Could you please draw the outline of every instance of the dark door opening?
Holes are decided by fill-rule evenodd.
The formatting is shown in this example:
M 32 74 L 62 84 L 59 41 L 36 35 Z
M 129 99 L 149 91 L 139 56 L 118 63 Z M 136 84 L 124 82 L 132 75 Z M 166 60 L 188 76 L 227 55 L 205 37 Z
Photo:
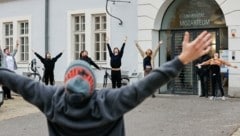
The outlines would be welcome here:
M 168 92 L 170 92 L 174 94 L 197 94 L 198 92 L 198 79 L 196 71 L 196 67 L 194 62 L 192 62 L 185 66 L 181 72 L 178 77 L 168 83 L 167 88 Z M 197 37 L 203 30 L 174 30 L 176 31 L 171 31 L 172 35 L 171 44 L 171 58 L 173 58 L 181 53 L 182 49 L 182 44 L 183 38 L 185 31 L 188 31 L 190 34 L 190 39 L 191 41 Z M 211 47 L 212 45 L 212 51 L 214 52 L 219 50 L 219 30 L 217 29 L 209 29 L 211 30 L 207 30 L 212 33 L 213 41 Z

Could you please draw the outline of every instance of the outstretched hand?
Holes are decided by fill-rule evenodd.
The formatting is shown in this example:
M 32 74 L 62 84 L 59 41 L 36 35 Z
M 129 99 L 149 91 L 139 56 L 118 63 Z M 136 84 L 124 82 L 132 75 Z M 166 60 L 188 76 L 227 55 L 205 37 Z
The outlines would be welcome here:
M 180 55 L 179 56 L 180 61 L 184 64 L 187 64 L 200 57 L 205 54 L 207 54 L 210 50 L 211 49 L 210 45 L 212 41 L 212 37 L 211 34 L 206 31 L 204 31 L 199 35 L 198 34 L 197 38 L 190 42 L 190 34 L 187 32 L 185 32 L 183 41 L 182 46 L 182 51 Z
M 124 42 L 126 42 L 128 38 L 127 35 L 124 40 Z
M 16 48 L 18 48 L 19 44 L 19 40 L 16 40 Z
M 109 37 L 106 37 L 105 41 L 106 39 L 106 43 L 109 43 Z
M 135 42 L 135 45 L 138 45 L 138 40 L 133 41 Z

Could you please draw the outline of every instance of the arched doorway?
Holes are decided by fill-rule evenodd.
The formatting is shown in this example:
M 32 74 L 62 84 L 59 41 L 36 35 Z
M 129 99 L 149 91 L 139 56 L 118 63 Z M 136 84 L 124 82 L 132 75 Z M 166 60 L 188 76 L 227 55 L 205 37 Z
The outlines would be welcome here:
M 182 49 L 182 45 L 183 35 L 186 30 L 191 34 L 191 39 L 193 39 L 200 33 L 204 30 L 210 31 L 213 35 L 212 50 L 210 53 L 211 56 L 213 52 L 218 52 L 228 50 L 228 44 L 227 27 L 225 21 L 224 15 L 218 4 L 213 0 L 200 0 L 202 1 L 194 0 L 174 0 L 170 5 L 164 14 L 161 26 L 160 33 L 160 39 L 164 40 L 166 44 L 165 52 L 161 51 L 160 58 L 160 64 L 165 62 L 175 57 L 180 53 Z M 169 82 L 167 86 L 163 87 L 160 91 L 162 93 L 185 94 L 197 94 L 198 86 L 196 70 L 195 63 L 193 62 L 184 67 L 184 68 L 180 74 L 177 78 Z

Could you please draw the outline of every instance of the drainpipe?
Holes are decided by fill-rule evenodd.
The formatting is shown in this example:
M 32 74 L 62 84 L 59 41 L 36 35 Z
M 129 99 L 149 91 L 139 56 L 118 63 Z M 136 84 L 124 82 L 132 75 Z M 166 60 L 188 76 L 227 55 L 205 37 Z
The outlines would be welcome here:
M 49 51 L 49 0 L 45 0 L 45 52 Z

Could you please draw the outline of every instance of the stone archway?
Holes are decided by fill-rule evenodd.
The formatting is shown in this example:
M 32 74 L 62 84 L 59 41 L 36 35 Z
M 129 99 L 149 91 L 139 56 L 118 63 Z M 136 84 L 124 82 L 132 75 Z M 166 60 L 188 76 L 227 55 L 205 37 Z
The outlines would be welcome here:
M 187 0 L 189 1 L 181 0 L 177 0 L 179 1 L 174 1 L 169 5 L 167 9 L 164 13 L 158 14 L 158 17 L 162 16 L 161 24 L 160 29 L 160 39 L 164 40 L 166 44 L 165 49 L 161 50 L 160 60 L 160 64 L 165 62 L 173 58 L 178 55 L 181 51 L 181 45 L 184 31 L 189 31 L 192 38 L 196 37 L 201 31 L 206 30 L 211 31 L 213 34 L 214 41 L 212 44 L 212 53 L 221 50 L 228 50 L 227 28 L 226 25 L 224 15 L 221 9 L 215 0 L 200 0 L 202 1 L 194 0 Z M 164 89 L 164 86 L 161 90 L 162 93 L 176 93 L 193 94 L 197 94 L 198 90 L 198 86 L 196 72 L 194 62 L 185 67 L 178 78 L 174 79 L 172 83 L 171 81 Z M 170 53 L 167 51 L 171 51 Z

